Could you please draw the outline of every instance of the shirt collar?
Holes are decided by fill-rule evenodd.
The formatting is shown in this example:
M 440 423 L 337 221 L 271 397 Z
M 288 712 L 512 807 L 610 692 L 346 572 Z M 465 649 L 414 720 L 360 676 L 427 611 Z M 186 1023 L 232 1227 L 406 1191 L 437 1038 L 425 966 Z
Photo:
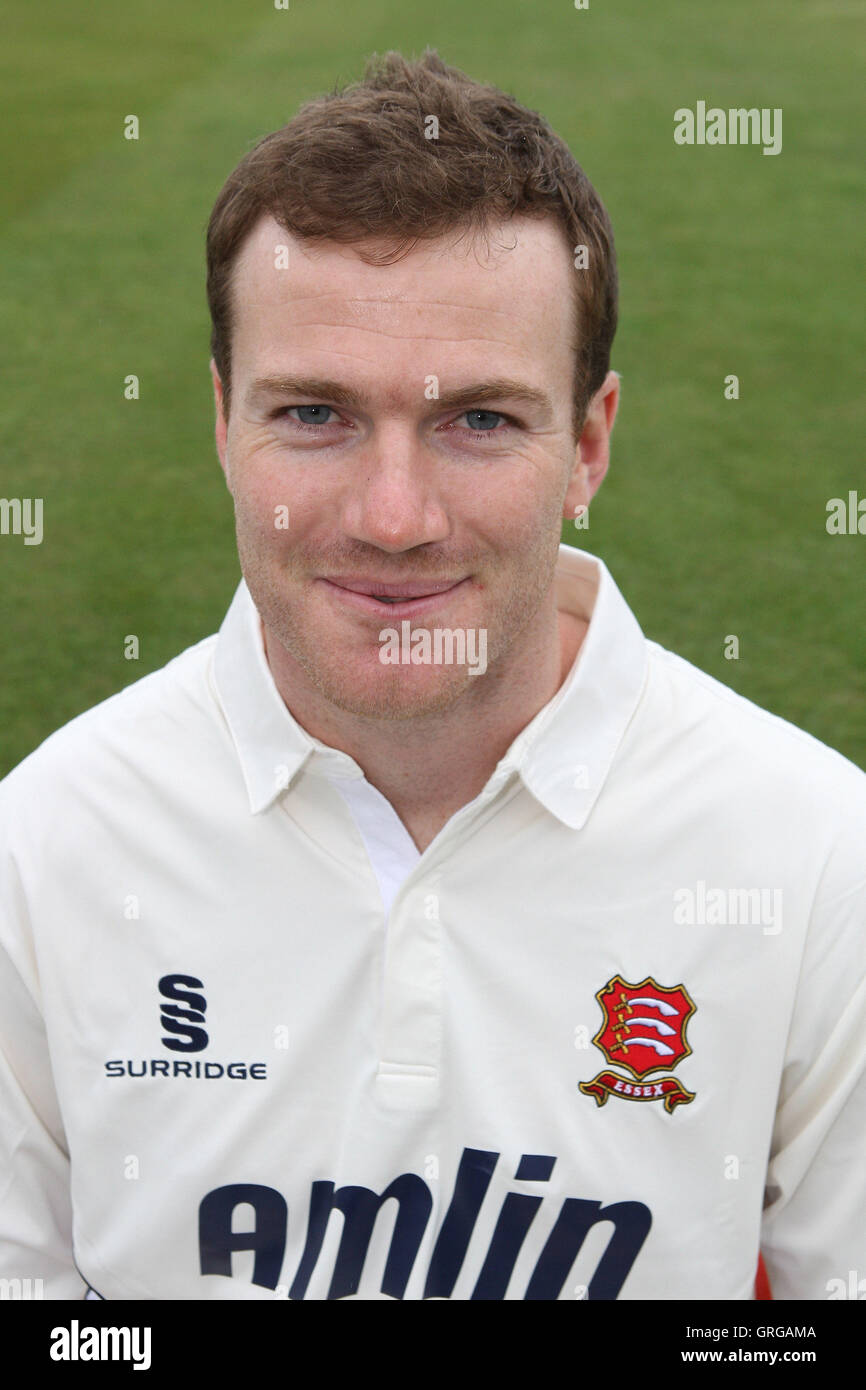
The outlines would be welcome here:
M 568 827 L 583 827 L 603 786 L 620 741 L 639 701 L 647 671 L 647 643 L 639 625 L 603 562 L 589 553 L 561 543 L 555 578 L 556 607 L 590 621 L 578 654 L 563 685 L 514 740 L 488 781 L 488 788 L 517 774 L 534 797 Z M 216 692 L 236 748 L 253 814 L 267 808 L 292 782 L 301 769 L 328 777 L 360 777 L 364 771 L 348 754 L 324 744 L 306 732 L 290 713 L 277 689 L 265 655 L 260 619 L 245 582 L 241 580 L 219 632 L 212 671 Z

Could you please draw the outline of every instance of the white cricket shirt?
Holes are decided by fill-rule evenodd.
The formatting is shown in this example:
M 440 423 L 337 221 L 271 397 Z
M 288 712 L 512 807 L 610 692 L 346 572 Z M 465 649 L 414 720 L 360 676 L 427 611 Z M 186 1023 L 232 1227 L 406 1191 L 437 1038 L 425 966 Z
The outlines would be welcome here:
M 279 697 L 264 656 L 258 616 L 242 582 L 220 631 L 58 731 L 0 783 L 0 1279 L 42 1280 L 45 1298 L 83 1297 L 88 1284 L 106 1299 L 751 1299 L 759 1247 L 777 1299 L 827 1299 L 866 1264 L 866 775 L 843 757 L 646 639 L 604 564 L 563 545 L 556 578 L 558 605 L 591 621 L 566 683 L 514 741 L 477 798 L 454 815 L 422 855 L 354 759 L 306 735 Z

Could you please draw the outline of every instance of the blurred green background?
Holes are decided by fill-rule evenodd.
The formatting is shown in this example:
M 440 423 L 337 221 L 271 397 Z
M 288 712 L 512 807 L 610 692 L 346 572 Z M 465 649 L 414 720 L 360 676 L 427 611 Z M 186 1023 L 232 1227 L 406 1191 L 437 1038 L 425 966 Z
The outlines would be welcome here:
M 213 447 L 203 246 L 209 211 L 226 175 L 257 138 L 287 121 L 302 100 L 360 76 L 368 54 L 392 48 L 417 56 L 427 44 L 479 80 L 493 81 L 545 116 L 570 145 L 609 208 L 616 234 L 621 278 L 621 319 L 612 362 L 624 379 L 611 470 L 592 508 L 589 530 L 563 529 L 563 538 L 602 555 L 649 636 L 866 766 L 866 535 L 829 536 L 825 528 L 827 499 L 866 489 L 860 249 L 863 200 L 863 5 L 852 0 L 734 0 L 713 7 L 688 0 L 594 0 L 581 12 L 567 0 L 407 3 L 403 0 L 292 0 L 288 11 L 227 0 L 150 0 L 146 7 L 5 0 L 1 89 L 4 167 L 0 190 L 3 334 L 0 343 L 0 496 L 44 498 L 43 545 L 0 535 L 0 775 L 57 727 L 218 627 L 239 576 L 231 507 Z M 759 147 L 677 147 L 672 112 L 700 100 L 716 106 L 784 108 L 782 154 L 764 157 Z M 123 118 L 133 112 L 142 122 L 139 142 L 123 139 Z M 127 373 L 141 377 L 140 401 L 123 399 Z M 139 636 L 141 660 L 125 661 L 123 638 Z M 740 377 L 740 400 L 724 400 L 723 379 Z M 740 660 L 723 658 L 726 635 L 740 637 Z

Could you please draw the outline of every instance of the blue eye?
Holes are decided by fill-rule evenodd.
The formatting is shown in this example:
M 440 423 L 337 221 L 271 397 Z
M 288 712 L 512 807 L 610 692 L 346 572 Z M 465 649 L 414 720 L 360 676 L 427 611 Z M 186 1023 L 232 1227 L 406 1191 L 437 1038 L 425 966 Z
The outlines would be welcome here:
M 322 419 L 321 412 L 332 413 L 332 408 L 325 405 L 317 404 L 315 405 L 304 405 L 295 407 L 287 408 L 286 414 L 292 410 L 297 410 L 299 413 L 304 411 L 312 413 L 313 419 L 305 419 L 301 414 L 299 422 L 306 425 L 312 425 L 325 423 L 329 423 Z
M 465 416 L 471 423 L 472 417 L 485 419 L 494 422 L 489 429 L 482 424 L 474 424 L 470 423 L 470 428 L 475 432 L 482 432 L 484 433 L 495 432 L 495 421 L 506 418 L 499 413 L 478 409 L 464 412 Z

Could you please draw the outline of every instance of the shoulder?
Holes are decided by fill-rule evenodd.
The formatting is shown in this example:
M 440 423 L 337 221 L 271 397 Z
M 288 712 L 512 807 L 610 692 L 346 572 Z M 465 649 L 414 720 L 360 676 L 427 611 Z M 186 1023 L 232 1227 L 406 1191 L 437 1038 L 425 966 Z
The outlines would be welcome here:
M 799 727 L 752 702 L 682 658 L 650 641 L 648 645 L 648 668 L 639 724 L 640 747 L 652 770 L 667 769 L 660 782 L 664 795 L 679 799 L 692 816 L 706 823 L 708 834 L 729 843 L 750 842 L 767 863 L 799 864 L 811 877 L 817 901 L 831 901 L 841 895 L 855 894 L 862 917 L 866 910 L 866 773 L 848 758 Z
M 0 781 L 0 815 L 14 814 L 36 800 L 45 811 L 61 790 L 81 794 L 113 780 L 133 777 L 158 761 L 162 765 L 182 753 L 212 730 L 215 699 L 210 680 L 210 668 L 218 634 L 213 634 L 180 653 L 161 668 L 145 676 L 61 726 Z
M 866 773 L 848 758 L 795 724 L 765 709 L 676 654 L 648 640 L 648 675 L 646 695 L 658 719 L 667 712 L 678 735 L 696 746 L 703 745 L 708 755 L 714 752 L 735 758 L 741 771 L 751 766 L 755 776 L 771 775 L 783 782 L 801 788 L 806 778 L 815 791 L 849 796 L 866 808 Z

